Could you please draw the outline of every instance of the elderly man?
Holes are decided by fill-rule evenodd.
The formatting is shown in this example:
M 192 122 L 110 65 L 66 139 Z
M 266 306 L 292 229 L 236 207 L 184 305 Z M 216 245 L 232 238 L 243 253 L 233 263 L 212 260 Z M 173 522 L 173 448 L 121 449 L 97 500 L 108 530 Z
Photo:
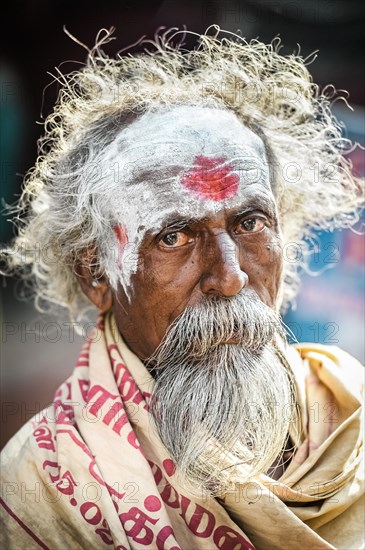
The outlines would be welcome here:
M 97 331 L 86 342 L 72 376 L 57 390 L 53 405 L 24 426 L 5 448 L 2 467 L 5 548 L 87 549 L 91 548 L 224 549 L 299 549 L 360 548 L 362 503 L 359 363 L 338 348 L 311 344 L 288 346 L 279 312 L 292 300 L 298 283 L 297 267 L 284 256 L 285 244 L 294 242 L 305 257 L 310 227 L 329 229 L 354 223 L 360 203 L 360 182 L 352 176 L 338 128 L 329 111 L 326 97 L 318 93 L 300 57 L 281 57 L 272 45 L 202 35 L 196 50 L 186 52 L 166 35 L 157 37 L 151 52 L 112 60 L 95 47 L 82 71 L 61 78 L 63 88 L 54 113 L 49 117 L 38 163 L 28 176 L 21 206 L 29 210 L 14 246 L 6 251 L 10 268 L 22 269 L 23 277 L 33 279 L 37 301 L 48 300 L 68 307 L 73 318 L 78 318 L 90 302 L 100 310 Z M 39 493 L 35 502 L 25 496 L 30 487 Z

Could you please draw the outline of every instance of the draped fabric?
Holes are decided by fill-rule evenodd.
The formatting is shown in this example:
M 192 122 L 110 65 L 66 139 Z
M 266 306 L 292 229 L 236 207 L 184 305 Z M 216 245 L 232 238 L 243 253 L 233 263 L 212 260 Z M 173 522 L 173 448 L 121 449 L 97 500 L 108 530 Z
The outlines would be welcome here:
M 361 386 L 362 366 L 352 357 L 336 347 L 307 344 L 283 349 L 281 353 L 294 373 L 298 403 L 301 413 L 301 430 L 293 429 L 290 435 L 297 449 L 282 477 L 277 481 L 266 475 L 240 485 L 220 498 L 193 496 L 178 482 L 175 464 L 157 435 L 149 406 L 154 381 L 142 362 L 128 349 L 117 330 L 113 313 L 100 318 L 97 331 L 84 345 L 73 374 L 57 391 L 53 404 L 25 424 L 6 446 L 2 454 L 2 548 L 13 549 L 148 549 L 190 550 L 207 549 L 237 550 L 363 548 L 363 482 L 361 422 Z

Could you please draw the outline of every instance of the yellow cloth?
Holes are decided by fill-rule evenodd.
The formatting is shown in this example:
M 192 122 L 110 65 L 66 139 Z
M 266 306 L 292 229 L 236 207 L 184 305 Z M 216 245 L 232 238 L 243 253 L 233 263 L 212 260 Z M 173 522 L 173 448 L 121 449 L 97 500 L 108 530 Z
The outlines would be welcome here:
M 353 357 L 335 347 L 307 344 L 287 348 L 283 352 L 295 375 L 299 405 L 302 412 L 302 433 L 292 430 L 298 449 L 283 476 L 277 482 L 264 474 L 250 483 L 242 484 L 221 499 L 200 499 L 189 494 L 176 480 L 174 463 L 154 431 L 152 417 L 147 408 L 154 381 L 144 366 L 125 345 L 118 334 L 113 315 L 108 315 L 99 325 L 98 332 L 84 346 L 73 374 L 58 390 L 53 404 L 26 424 L 8 444 L 2 454 L 2 548 L 9 550 L 43 548 L 67 550 L 113 548 L 117 549 L 222 550 L 255 549 L 259 550 L 354 549 L 363 548 L 363 483 L 360 391 L 362 367 Z

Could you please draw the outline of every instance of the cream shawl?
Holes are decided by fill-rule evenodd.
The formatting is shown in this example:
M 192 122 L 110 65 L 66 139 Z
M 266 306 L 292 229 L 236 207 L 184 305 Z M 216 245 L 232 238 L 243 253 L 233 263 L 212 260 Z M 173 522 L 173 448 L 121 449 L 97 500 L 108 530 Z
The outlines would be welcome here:
M 286 348 L 284 354 L 295 375 L 302 421 L 301 434 L 295 442 L 298 448 L 283 476 L 277 481 L 263 475 L 219 499 L 194 497 L 177 482 L 174 463 L 155 432 L 148 404 L 154 381 L 141 361 L 129 350 L 119 336 L 112 313 L 99 322 L 98 330 L 84 345 L 73 374 L 57 391 L 53 404 L 26 424 L 9 442 L 2 454 L 2 548 L 12 550 L 40 548 L 49 549 L 153 549 L 186 550 L 211 549 L 232 550 L 358 549 L 363 548 L 363 482 L 360 383 L 363 368 L 353 357 L 335 347 L 309 344 Z

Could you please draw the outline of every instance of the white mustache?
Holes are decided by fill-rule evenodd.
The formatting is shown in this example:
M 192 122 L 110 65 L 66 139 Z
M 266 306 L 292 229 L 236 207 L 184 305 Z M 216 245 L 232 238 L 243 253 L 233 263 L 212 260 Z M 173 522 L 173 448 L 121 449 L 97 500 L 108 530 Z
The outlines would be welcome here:
M 241 345 L 246 349 L 252 352 L 259 351 L 277 335 L 285 339 L 285 331 L 279 315 L 260 300 L 255 291 L 247 290 L 231 298 L 219 297 L 210 297 L 197 306 L 187 307 L 169 328 L 160 345 L 150 359 L 158 362 L 163 361 L 167 352 L 169 362 L 180 353 L 184 355 L 188 354 L 190 358 L 200 358 L 209 351 L 233 339 L 236 345 Z

